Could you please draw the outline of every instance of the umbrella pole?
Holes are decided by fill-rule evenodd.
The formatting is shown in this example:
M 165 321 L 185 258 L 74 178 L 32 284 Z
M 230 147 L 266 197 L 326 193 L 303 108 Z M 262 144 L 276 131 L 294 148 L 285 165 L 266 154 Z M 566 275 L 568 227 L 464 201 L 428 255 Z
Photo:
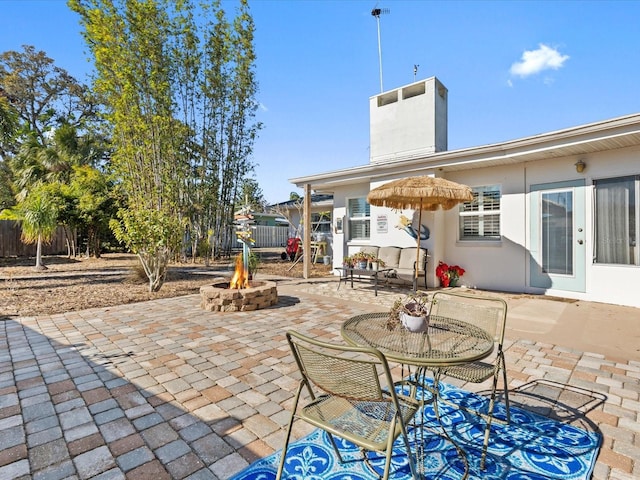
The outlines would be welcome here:
M 420 198 L 419 213 L 419 221 L 418 226 L 416 230 L 416 243 L 417 241 L 416 250 L 416 260 L 414 268 L 414 273 L 413 288 L 414 294 L 417 290 L 418 280 L 419 259 L 420 249 L 421 221 L 422 207 L 422 198 Z

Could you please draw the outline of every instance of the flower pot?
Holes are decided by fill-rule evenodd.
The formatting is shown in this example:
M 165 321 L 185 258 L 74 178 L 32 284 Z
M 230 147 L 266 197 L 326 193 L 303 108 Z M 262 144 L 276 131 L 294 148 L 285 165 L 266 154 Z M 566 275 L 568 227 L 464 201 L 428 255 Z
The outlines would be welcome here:
M 408 330 L 412 332 L 423 332 L 427 330 L 428 324 L 428 316 L 414 316 L 410 315 L 405 312 L 400 312 L 400 320 L 402 325 Z
M 357 268 L 360 269 L 367 269 L 368 262 L 366 261 L 359 261 L 357 264 Z
M 376 262 L 372 262 L 371 265 L 371 269 L 374 270 L 378 270 L 378 263 Z

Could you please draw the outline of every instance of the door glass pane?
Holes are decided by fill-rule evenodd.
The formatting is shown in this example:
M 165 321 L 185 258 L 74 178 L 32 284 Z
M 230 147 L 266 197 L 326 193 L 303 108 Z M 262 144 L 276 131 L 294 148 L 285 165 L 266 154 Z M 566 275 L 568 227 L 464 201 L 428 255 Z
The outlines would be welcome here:
M 573 196 L 571 191 L 560 191 L 556 192 L 543 193 L 541 197 L 541 204 L 542 268 L 544 273 L 566 275 L 573 275 Z

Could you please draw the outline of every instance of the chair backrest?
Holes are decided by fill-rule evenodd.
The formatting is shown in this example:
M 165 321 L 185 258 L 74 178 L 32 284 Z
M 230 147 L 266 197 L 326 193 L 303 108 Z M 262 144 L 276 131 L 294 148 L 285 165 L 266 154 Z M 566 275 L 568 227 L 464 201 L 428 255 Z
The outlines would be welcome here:
M 387 388 L 392 385 L 390 371 L 385 358 L 379 351 L 373 348 L 329 344 L 303 335 L 297 332 L 289 331 L 286 335 L 295 359 L 312 398 L 316 396 L 310 384 L 329 394 L 346 398 L 367 401 L 379 401 L 383 402 L 394 401 L 389 395 L 383 395 L 383 386 L 380 381 L 380 376 L 384 371 L 385 384 Z M 391 387 L 391 394 L 395 395 Z
M 398 267 L 399 263 L 400 254 L 402 249 L 400 247 L 390 246 L 384 246 L 379 248 L 378 254 L 378 258 L 383 261 L 386 267 L 393 268 Z
M 400 254 L 399 264 L 399 268 L 404 269 L 409 269 L 413 270 L 416 263 L 416 248 L 408 247 L 404 247 Z M 425 270 L 426 265 L 427 253 L 427 249 L 420 248 L 419 250 L 417 262 L 417 269 L 421 272 Z
M 447 291 L 445 292 L 436 292 L 432 298 L 430 314 L 465 321 L 485 330 L 501 345 L 503 343 L 507 312 L 507 303 L 501 298 L 476 294 L 467 294 Z

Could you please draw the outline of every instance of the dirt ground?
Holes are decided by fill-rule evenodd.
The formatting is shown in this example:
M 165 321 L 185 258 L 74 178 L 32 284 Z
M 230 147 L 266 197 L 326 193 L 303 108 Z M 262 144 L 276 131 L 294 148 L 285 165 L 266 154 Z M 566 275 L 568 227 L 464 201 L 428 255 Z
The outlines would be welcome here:
M 47 270 L 35 270 L 35 258 L 0 258 L 0 318 L 8 316 L 31 316 L 60 313 L 97 307 L 102 307 L 198 293 L 201 286 L 209 284 L 212 278 L 231 275 L 233 258 L 214 262 L 208 268 L 202 263 L 177 263 L 170 266 L 166 280 L 159 292 L 152 293 L 148 292 L 148 282 L 136 274 L 138 263 L 137 256 L 125 254 L 107 254 L 99 259 L 91 258 L 70 259 L 64 256 L 53 256 L 43 257 Z M 261 251 L 256 249 L 261 258 L 256 279 L 265 274 L 283 277 L 302 278 L 302 260 L 292 268 L 292 262 L 281 259 L 278 249 Z M 331 267 L 320 264 L 313 264 L 311 272 L 312 278 L 331 275 Z

